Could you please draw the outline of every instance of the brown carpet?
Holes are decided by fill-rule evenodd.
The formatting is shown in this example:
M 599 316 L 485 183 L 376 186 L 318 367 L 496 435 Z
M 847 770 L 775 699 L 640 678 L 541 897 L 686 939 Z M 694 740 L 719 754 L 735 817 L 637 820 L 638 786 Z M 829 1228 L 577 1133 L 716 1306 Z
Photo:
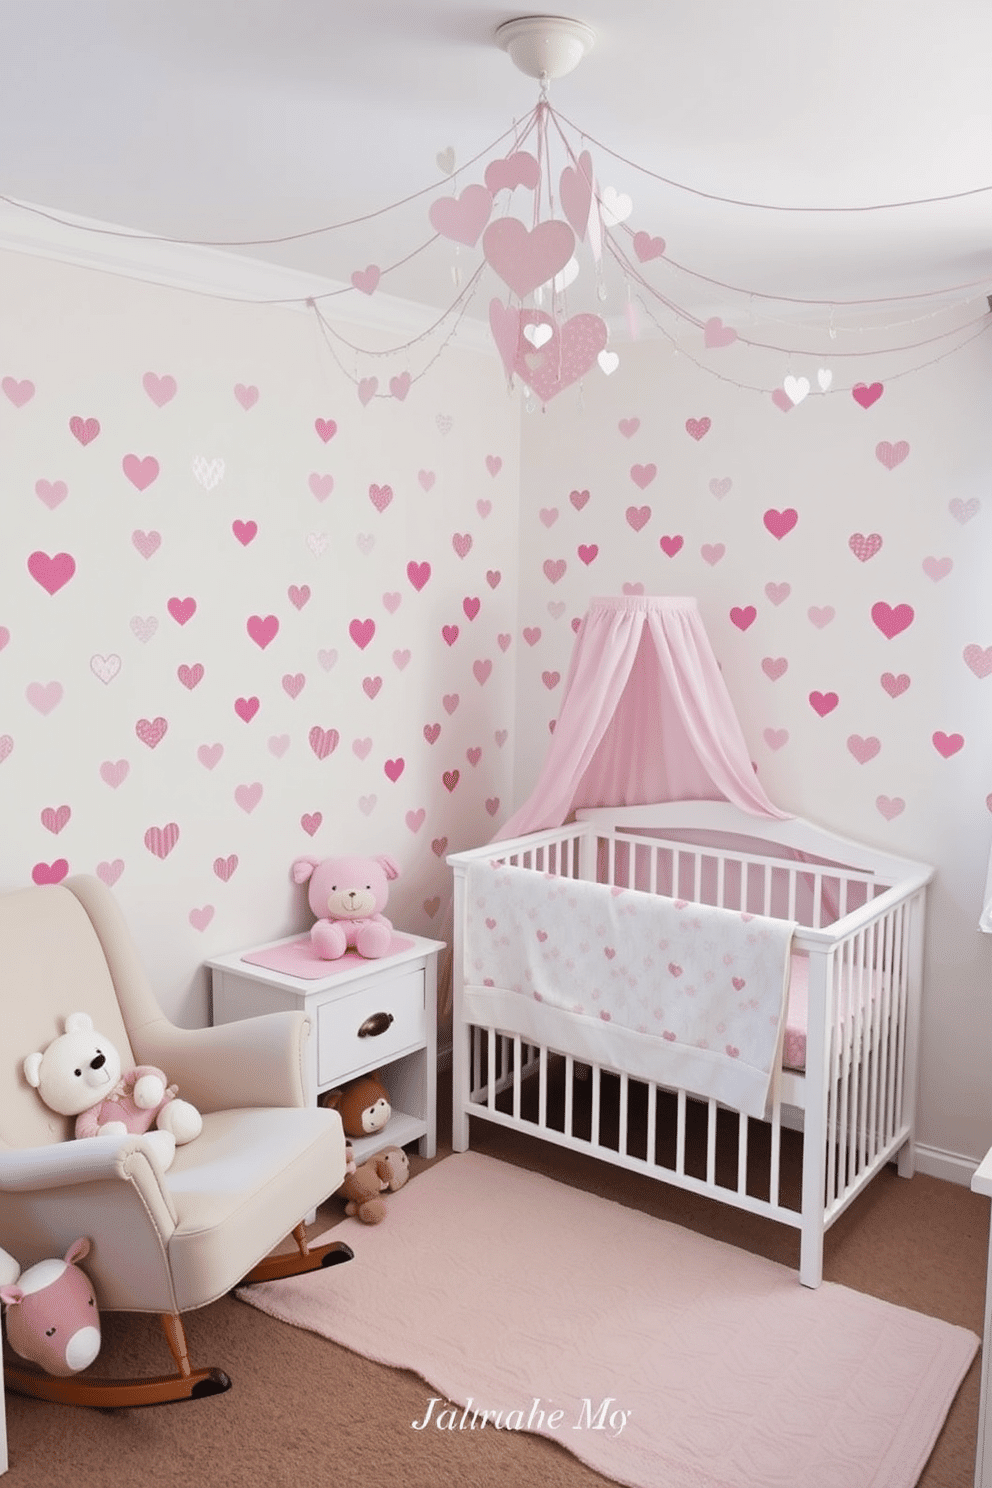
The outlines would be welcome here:
M 8 1395 L 9 1488 L 106 1488 L 106 1483 L 140 1483 L 145 1488 L 298 1488 L 308 1484 L 364 1488 L 512 1488 L 538 1482 L 545 1488 L 605 1488 L 609 1482 L 552 1441 L 520 1433 L 415 1432 L 410 1423 L 422 1418 L 432 1391 L 414 1375 L 378 1366 L 313 1334 L 285 1325 L 229 1297 L 185 1318 L 192 1361 L 226 1369 L 235 1383 L 227 1395 L 184 1405 L 114 1412 L 62 1408 Z M 962 1188 L 920 1175 L 906 1183 L 888 1169 L 841 1218 L 826 1238 L 825 1277 L 982 1333 L 990 1204 Z M 473 1123 L 473 1147 L 788 1264 L 798 1263 L 798 1237 L 790 1230 L 521 1136 Z M 969 1488 L 973 1480 L 980 1362 L 975 1360 L 920 1481 L 922 1488 Z M 170 1365 L 164 1340 L 155 1318 L 106 1315 L 99 1373 L 163 1373 Z M 440 1162 L 449 1151 L 450 1119 L 442 1095 Z M 315 1234 L 340 1214 L 333 1200 L 318 1213 Z M 410 1169 L 416 1174 L 426 1165 L 414 1156 Z M 402 1204 L 402 1191 L 388 1202 Z

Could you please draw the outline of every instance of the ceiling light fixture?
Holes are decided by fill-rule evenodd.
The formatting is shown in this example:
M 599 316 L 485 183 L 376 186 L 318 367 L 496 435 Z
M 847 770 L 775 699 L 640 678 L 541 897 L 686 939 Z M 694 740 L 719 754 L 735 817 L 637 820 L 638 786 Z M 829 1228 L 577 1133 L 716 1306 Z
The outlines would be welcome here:
M 595 32 L 582 22 L 559 16 L 527 16 L 513 19 L 499 26 L 495 34 L 498 45 L 509 54 L 516 67 L 530 77 L 542 80 L 553 80 L 571 73 L 595 44 Z

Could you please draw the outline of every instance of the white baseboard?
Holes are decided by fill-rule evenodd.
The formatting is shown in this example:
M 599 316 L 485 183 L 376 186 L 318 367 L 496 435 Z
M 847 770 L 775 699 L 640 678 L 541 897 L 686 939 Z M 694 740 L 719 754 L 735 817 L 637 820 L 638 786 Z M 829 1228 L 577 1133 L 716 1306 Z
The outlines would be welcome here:
M 916 1147 L 916 1170 L 921 1173 L 970 1188 L 972 1178 L 979 1165 L 978 1160 L 919 1143 Z

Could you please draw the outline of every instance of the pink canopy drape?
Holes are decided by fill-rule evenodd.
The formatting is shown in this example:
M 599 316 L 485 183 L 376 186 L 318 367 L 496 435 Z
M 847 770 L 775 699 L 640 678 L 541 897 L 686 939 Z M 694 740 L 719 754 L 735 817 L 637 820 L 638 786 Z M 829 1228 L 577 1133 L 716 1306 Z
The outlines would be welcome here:
M 530 797 L 499 830 L 497 841 L 562 824 L 573 810 L 586 806 L 635 805 L 664 800 L 722 799 L 756 815 L 781 819 L 789 815 L 773 806 L 756 778 L 744 737 L 694 597 L 626 596 L 594 599 L 582 621 L 571 660 L 559 716 L 540 775 Z

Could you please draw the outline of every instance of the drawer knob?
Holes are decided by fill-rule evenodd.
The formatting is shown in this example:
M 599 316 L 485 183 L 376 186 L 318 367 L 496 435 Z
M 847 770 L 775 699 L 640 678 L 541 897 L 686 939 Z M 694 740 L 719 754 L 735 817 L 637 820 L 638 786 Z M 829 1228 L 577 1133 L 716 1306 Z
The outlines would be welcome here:
M 377 1012 L 363 1021 L 358 1030 L 358 1037 L 362 1038 L 378 1036 L 387 1031 L 394 1020 L 393 1014 L 386 1012 Z

